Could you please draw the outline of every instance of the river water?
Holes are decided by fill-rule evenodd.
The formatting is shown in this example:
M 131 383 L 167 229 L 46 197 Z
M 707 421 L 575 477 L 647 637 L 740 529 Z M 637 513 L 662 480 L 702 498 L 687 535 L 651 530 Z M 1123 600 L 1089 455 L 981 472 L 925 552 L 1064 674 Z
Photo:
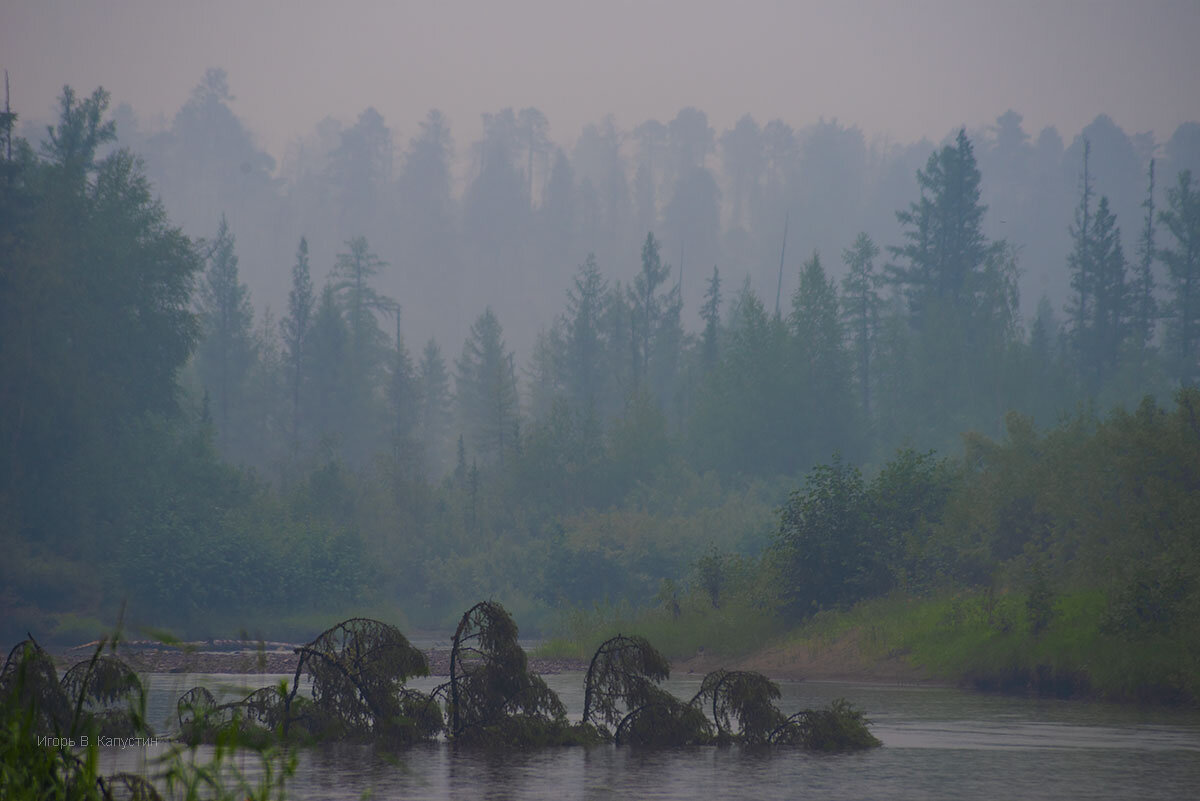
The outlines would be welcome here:
M 883 747 L 860 753 L 827 755 L 792 750 L 701 747 L 658 751 L 605 746 L 497 752 L 457 749 L 440 742 L 402 749 L 333 745 L 300 750 L 296 773 L 287 786 L 287 798 L 310 799 L 938 799 L 1200 799 L 1200 712 L 1183 710 L 985 695 L 950 688 L 826 682 L 781 682 L 780 709 L 788 713 L 844 697 L 866 712 Z M 176 697 L 194 685 L 203 684 L 231 698 L 291 676 L 152 674 L 147 717 L 160 731 L 170 730 Z M 103 769 L 154 773 L 164 746 L 148 749 L 102 749 Z M 582 673 L 545 676 L 575 717 L 582 713 Z M 699 686 L 701 675 L 675 677 L 665 685 L 680 698 L 689 699 Z M 442 679 L 424 679 L 410 685 L 426 691 Z M 250 775 L 257 764 L 240 765 Z

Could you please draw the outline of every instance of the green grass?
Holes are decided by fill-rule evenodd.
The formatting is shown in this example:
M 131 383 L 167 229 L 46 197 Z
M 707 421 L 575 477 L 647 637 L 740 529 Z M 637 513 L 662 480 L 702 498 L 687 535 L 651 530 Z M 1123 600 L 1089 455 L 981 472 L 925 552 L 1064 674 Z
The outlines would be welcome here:
M 1057 596 L 1048 625 L 1038 633 L 1030 625 L 1026 595 L 1016 593 L 993 596 L 983 593 L 965 593 L 918 599 L 898 596 L 861 602 L 849 610 L 822 612 L 786 634 L 783 642 L 818 648 L 855 633 L 866 657 L 880 659 L 899 654 L 934 677 L 981 688 L 1069 696 L 1096 696 L 1120 700 L 1187 702 L 1200 698 L 1200 642 L 1162 635 L 1135 639 L 1103 631 L 1106 601 L 1100 592 L 1086 591 Z
M 977 688 L 1068 697 L 1093 697 L 1140 702 L 1195 703 L 1200 697 L 1200 636 L 1159 634 L 1136 636 L 1105 631 L 1106 596 L 1097 591 L 1079 591 L 1055 596 L 1047 625 L 1035 633 L 1024 593 L 965 592 L 920 598 L 898 595 L 864 601 L 848 609 L 822 611 L 797 626 L 788 627 L 769 611 L 733 601 L 720 609 L 705 608 L 702 604 L 687 604 L 677 619 L 661 609 L 637 611 L 626 607 L 608 607 L 573 613 L 563 626 L 561 635 L 548 641 L 538 652 L 542 656 L 588 659 L 599 642 L 619 633 L 644 636 L 670 659 L 689 658 L 703 648 L 706 654 L 728 657 L 743 656 L 769 646 L 804 647 L 815 653 L 851 636 L 866 662 L 899 657 L 924 670 L 930 677 Z

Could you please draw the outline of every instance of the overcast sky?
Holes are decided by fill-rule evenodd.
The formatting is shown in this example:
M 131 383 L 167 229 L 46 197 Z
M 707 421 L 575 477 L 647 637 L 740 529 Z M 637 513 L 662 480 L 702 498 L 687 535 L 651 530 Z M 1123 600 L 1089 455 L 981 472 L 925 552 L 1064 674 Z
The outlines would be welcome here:
M 763 122 L 777 116 L 796 126 L 830 117 L 894 141 L 940 138 L 955 126 L 983 127 L 1009 107 L 1023 114 L 1027 131 L 1054 124 L 1068 141 L 1099 113 L 1108 113 L 1129 133 L 1154 130 L 1162 142 L 1183 121 L 1200 119 L 1200 0 L 1176 2 L 764 2 L 508 0 L 504 2 L 257 2 L 246 0 L 1 0 L 0 5 L 0 66 L 10 72 L 14 109 L 28 117 L 47 117 L 64 83 L 84 93 L 101 84 L 120 102 L 131 102 L 143 120 L 172 116 L 209 66 L 227 69 L 237 111 L 273 156 L 327 114 L 351 122 L 368 104 L 376 107 L 405 143 L 428 108 L 439 107 L 448 115 L 460 146 L 478 135 L 480 112 L 535 105 L 548 116 L 555 141 L 572 142 L 582 126 L 612 112 L 623 127 L 652 117 L 667 121 L 684 105 L 704 109 L 718 133 L 747 111 Z

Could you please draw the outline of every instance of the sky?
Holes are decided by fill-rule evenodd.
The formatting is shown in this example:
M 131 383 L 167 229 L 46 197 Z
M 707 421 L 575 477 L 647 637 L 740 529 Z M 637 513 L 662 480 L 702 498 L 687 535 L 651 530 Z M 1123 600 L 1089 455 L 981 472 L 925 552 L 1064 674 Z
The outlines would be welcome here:
M 14 109 L 27 118 L 50 118 L 64 83 L 84 93 L 102 84 L 117 103 L 129 102 L 148 127 L 167 123 L 209 67 L 226 68 L 237 112 L 274 157 L 328 115 L 349 122 L 373 105 L 404 143 L 431 107 L 446 112 L 460 146 L 478 136 L 480 113 L 535 105 L 550 119 L 553 140 L 569 144 L 584 125 L 612 113 L 623 128 L 653 117 L 665 121 L 688 104 L 703 109 L 719 133 L 748 111 L 761 122 L 777 117 L 797 127 L 828 118 L 892 141 L 938 140 L 957 127 L 981 128 L 1009 107 L 1024 115 L 1027 132 L 1053 124 L 1068 141 L 1101 112 L 1130 133 L 1154 130 L 1160 143 L 1183 121 L 1200 119 L 1200 0 L 1180 2 L 1025 2 L 713 2 L 709 0 L 525 0 L 452 2 L 185 0 L 0 0 L 0 67 L 9 71 Z

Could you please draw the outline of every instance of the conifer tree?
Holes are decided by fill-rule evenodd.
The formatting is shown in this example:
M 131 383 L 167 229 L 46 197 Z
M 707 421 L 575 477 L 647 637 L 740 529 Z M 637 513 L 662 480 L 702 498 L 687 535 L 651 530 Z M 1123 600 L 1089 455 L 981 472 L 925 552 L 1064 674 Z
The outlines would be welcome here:
M 566 385 L 573 404 L 579 409 L 586 411 L 596 406 L 602 389 L 603 377 L 602 373 L 604 342 L 601 329 L 601 320 L 607 285 L 600 273 L 594 255 L 590 253 L 573 280 L 573 287 L 568 290 L 568 308 L 566 320 L 566 357 L 565 361 Z
M 426 456 L 427 462 L 434 475 L 441 475 L 448 466 L 446 453 L 450 429 L 452 404 L 448 373 L 440 349 L 435 340 L 430 339 L 423 350 L 418 370 L 420 412 L 418 423 L 418 439 Z
M 904 290 L 914 322 L 920 326 L 932 303 L 966 310 L 969 319 L 980 291 L 980 275 L 999 245 L 988 241 L 982 230 L 982 220 L 987 207 L 981 203 L 980 176 L 972 146 L 964 130 L 959 130 L 954 146 L 948 145 L 931 155 L 924 169 L 917 172 L 921 195 L 907 210 L 897 212 L 897 219 L 905 229 L 906 245 L 889 247 L 889 252 L 902 263 L 889 266 L 890 279 Z
M 285 375 L 290 396 L 291 410 L 290 432 L 293 450 L 298 446 L 301 417 L 301 396 L 308 356 L 307 348 L 315 303 L 315 297 L 310 274 L 307 238 L 302 237 L 298 246 L 295 264 L 292 269 L 292 285 L 288 299 L 288 314 L 280 323 L 284 349 Z
M 798 382 L 796 392 L 802 400 L 802 441 L 813 461 L 828 458 L 835 450 L 844 450 L 851 436 L 852 403 L 837 293 L 822 266 L 818 255 L 815 251 L 802 268 L 799 285 L 793 297 L 791 314 L 788 321 L 794 340 L 794 375 Z
M 461 421 L 473 450 L 487 462 L 503 462 L 507 453 L 515 447 L 513 436 L 518 415 L 518 403 L 513 355 L 505 346 L 501 325 L 489 306 L 473 324 L 457 365 L 456 396 Z
M 1138 358 L 1144 361 L 1153 341 L 1158 313 L 1153 267 L 1156 260 L 1155 237 L 1155 205 L 1154 201 L 1155 181 L 1155 161 L 1151 158 L 1148 169 L 1148 185 L 1146 198 L 1142 205 L 1146 212 L 1144 225 L 1137 247 L 1138 262 L 1131 288 L 1134 296 L 1131 329 L 1132 340 L 1139 352 Z
M 200 290 L 200 307 L 204 334 L 198 356 L 203 381 L 216 400 L 218 434 L 222 443 L 228 443 L 232 436 L 233 416 L 239 411 L 235 408 L 241 397 L 242 384 L 254 359 L 252 328 L 253 314 L 246 285 L 240 281 L 234 236 L 229 230 L 226 218 L 222 215 L 216 238 L 209 247 L 209 264 Z
M 1175 372 L 1179 380 L 1186 385 L 1193 385 L 1200 376 L 1200 193 L 1193 184 L 1191 170 L 1184 170 L 1179 174 L 1176 186 L 1169 188 L 1167 194 L 1167 208 L 1159 212 L 1159 219 L 1174 239 L 1174 247 L 1156 251 L 1167 267 L 1171 286 L 1168 338 L 1171 359 L 1175 364 Z
M 716 265 L 708 284 L 704 298 L 704 303 L 701 308 L 701 317 L 705 324 L 702 335 L 701 346 L 701 360 L 705 371 L 711 370 L 716 366 L 719 354 L 718 340 L 720 323 L 721 287 L 719 271 Z
M 881 253 L 867 233 L 862 232 L 857 237 L 853 246 L 843 252 L 843 260 L 849 270 L 842 283 L 844 298 L 842 316 L 848 328 L 854 352 L 861 407 L 864 415 L 871 416 L 871 365 L 875 348 L 875 337 L 879 322 L 880 299 L 877 291 L 882 278 L 875 272 L 874 259 Z
M 659 329 L 664 311 L 664 299 L 657 292 L 669 276 L 670 267 L 662 262 L 660 255 L 660 245 L 652 233 L 648 233 L 642 249 L 642 266 L 629 292 L 631 310 L 633 381 L 635 389 L 641 387 L 648 377 L 655 334 Z

